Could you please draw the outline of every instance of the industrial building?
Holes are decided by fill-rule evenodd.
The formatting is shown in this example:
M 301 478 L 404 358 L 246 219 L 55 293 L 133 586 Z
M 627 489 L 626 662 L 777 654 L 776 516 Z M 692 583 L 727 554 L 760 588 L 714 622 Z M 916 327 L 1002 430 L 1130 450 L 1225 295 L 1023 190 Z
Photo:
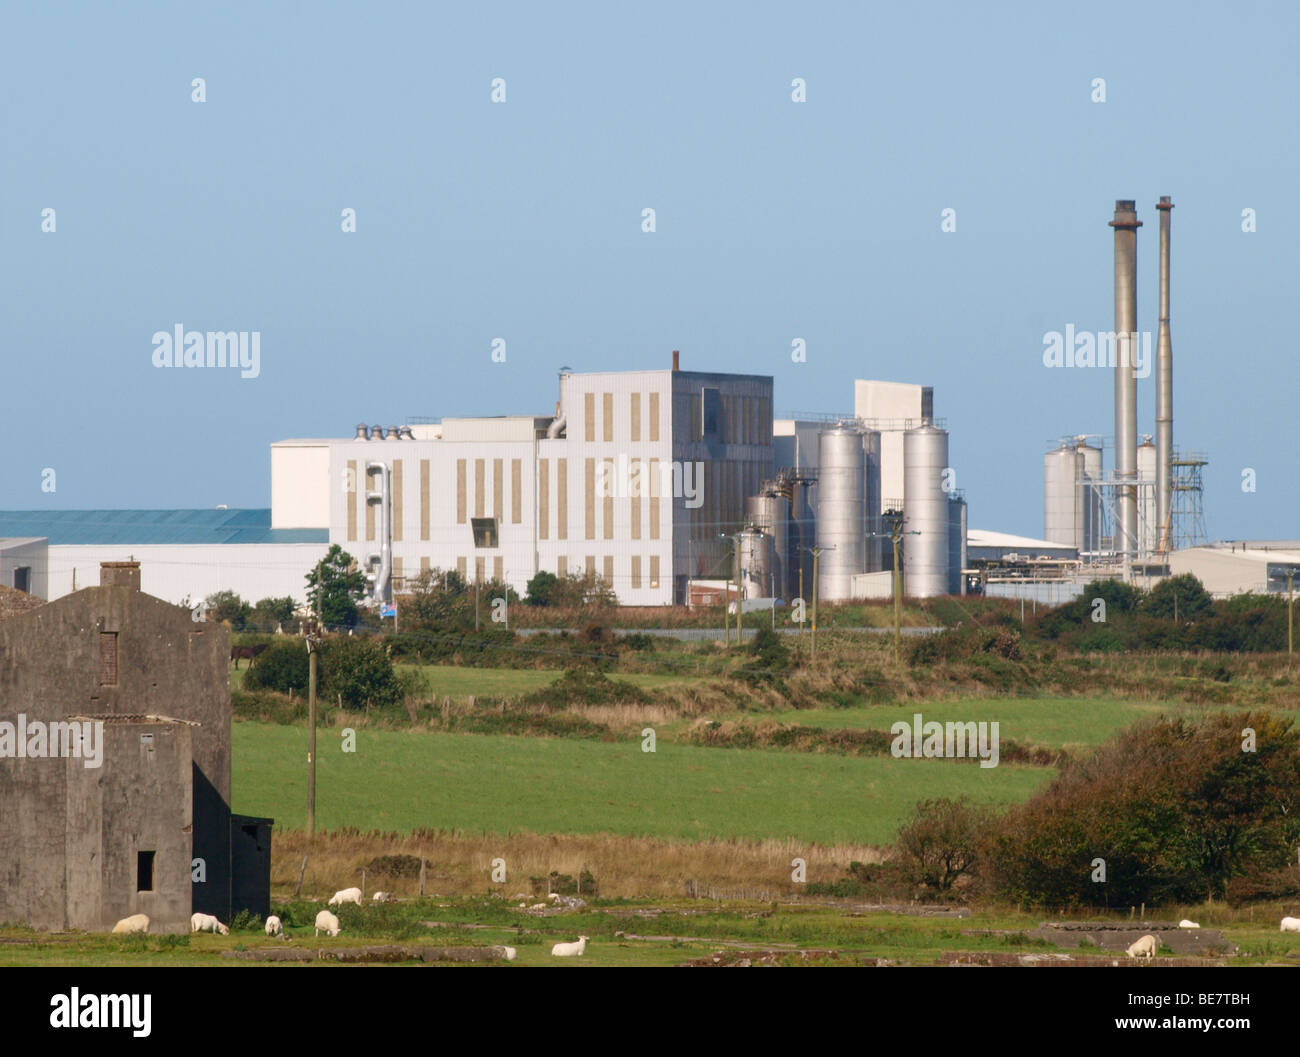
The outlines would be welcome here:
M 142 593 L 138 563 L 105 563 L 99 584 L 0 619 L 0 724 L 0 920 L 20 921 L 42 929 L 108 930 L 119 919 L 139 912 L 149 915 L 153 932 L 188 932 L 190 913 L 201 910 L 226 921 L 241 909 L 264 915 L 269 911 L 270 820 L 231 814 L 230 630 L 194 619 L 190 611 Z M 75 755 L 53 753 L 56 727 L 68 745 L 70 724 L 97 726 L 103 733 L 96 763 L 81 752 L 90 745 L 82 740 Z M 40 726 L 40 740 L 23 739 Z

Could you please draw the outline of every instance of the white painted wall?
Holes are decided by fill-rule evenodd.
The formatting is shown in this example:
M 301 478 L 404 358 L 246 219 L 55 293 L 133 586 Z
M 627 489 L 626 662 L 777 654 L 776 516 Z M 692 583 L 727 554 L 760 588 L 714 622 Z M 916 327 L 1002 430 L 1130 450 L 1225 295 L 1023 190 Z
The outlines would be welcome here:
M 271 444 L 271 528 L 276 529 L 307 528 L 324 528 L 328 526 L 330 513 L 328 499 L 330 461 L 328 440 L 289 440 Z

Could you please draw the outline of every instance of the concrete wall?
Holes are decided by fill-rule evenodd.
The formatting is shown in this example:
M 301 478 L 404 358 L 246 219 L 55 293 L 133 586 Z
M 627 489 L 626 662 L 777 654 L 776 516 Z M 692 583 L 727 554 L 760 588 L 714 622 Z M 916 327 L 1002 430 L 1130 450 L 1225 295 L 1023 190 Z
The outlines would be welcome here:
M 329 524 L 329 492 L 330 456 L 328 440 L 288 440 L 271 445 L 271 504 L 273 529 L 324 528 Z
M 191 727 L 181 722 L 112 720 L 105 722 L 103 764 L 98 770 L 86 768 L 80 759 L 67 760 L 67 830 L 66 841 L 67 927 L 92 931 L 107 931 L 121 918 L 141 912 L 150 916 L 150 933 L 188 933 L 191 910 L 191 832 L 192 818 Z M 154 851 L 152 888 L 137 889 L 137 853 Z

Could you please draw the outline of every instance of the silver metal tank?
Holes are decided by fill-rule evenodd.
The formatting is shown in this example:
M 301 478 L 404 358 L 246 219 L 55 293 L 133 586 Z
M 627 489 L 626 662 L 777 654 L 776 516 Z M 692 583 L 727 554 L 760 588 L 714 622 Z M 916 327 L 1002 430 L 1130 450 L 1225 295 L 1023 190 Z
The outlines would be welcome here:
M 1159 541 L 1157 487 L 1158 462 L 1157 449 L 1150 436 L 1146 436 L 1137 449 L 1139 532 L 1140 549 L 1142 556 L 1155 553 Z
M 867 573 L 880 571 L 885 567 L 882 558 L 886 541 L 874 534 L 882 532 L 880 518 L 882 501 L 881 486 L 881 432 L 868 429 L 863 432 L 863 441 L 866 481 L 866 568 Z
M 964 497 L 951 494 L 948 498 L 948 593 L 953 595 L 964 594 L 964 580 L 961 572 L 966 566 L 966 525 L 967 521 L 966 504 Z
M 1106 533 L 1100 484 L 1103 471 L 1102 447 L 1090 444 L 1081 438 L 1076 446 L 1076 452 L 1081 460 L 1083 479 L 1099 483 L 1084 485 L 1082 489 L 1083 521 L 1083 550 L 1087 552 L 1099 552 L 1102 546 L 1102 538 Z
M 792 483 L 790 545 L 790 561 L 788 569 L 788 589 L 791 598 L 799 596 L 801 590 L 806 599 L 811 599 L 812 583 L 812 557 L 804 548 L 815 546 L 816 540 L 816 518 L 812 499 L 817 484 L 811 476 L 793 478 Z M 804 573 L 800 580 L 800 570 Z
M 741 598 L 746 599 L 769 597 L 772 572 L 772 538 L 751 525 L 747 527 L 738 534 L 737 543 L 740 554 Z
M 1076 448 L 1066 443 L 1044 455 L 1044 540 L 1067 546 L 1080 547 L 1083 541 L 1083 515 L 1077 483 L 1080 472 L 1081 457 Z
M 818 597 L 825 601 L 842 601 L 852 598 L 852 577 L 866 571 L 866 543 L 865 536 L 867 491 L 866 462 L 862 432 L 855 424 L 842 424 L 819 433 L 819 476 L 816 521 L 816 542 L 821 551 L 818 561 Z
M 903 566 L 905 595 L 912 597 L 931 597 L 948 594 L 948 497 L 942 488 L 944 471 L 948 466 L 948 433 L 928 423 L 904 432 L 904 532 L 920 535 L 906 535 L 903 542 L 904 557 Z
M 775 597 L 787 600 L 790 596 L 788 572 L 791 566 L 790 539 L 790 501 L 769 482 L 765 482 L 761 494 L 745 498 L 745 520 L 758 528 L 771 538 L 771 571 L 773 575 L 773 585 L 771 589 Z

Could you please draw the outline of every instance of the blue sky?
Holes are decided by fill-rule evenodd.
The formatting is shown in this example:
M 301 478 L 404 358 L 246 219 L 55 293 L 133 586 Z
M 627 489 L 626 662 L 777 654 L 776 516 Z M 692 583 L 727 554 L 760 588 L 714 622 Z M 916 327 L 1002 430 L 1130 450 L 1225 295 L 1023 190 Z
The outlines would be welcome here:
M 1212 537 L 1300 537 L 1295 358 L 1300 76 L 1300 8 L 1293 4 L 956 4 L 510 5 L 239 3 L 220 5 L 9 5 L 0 24 L 0 169 L 1 509 L 269 505 L 269 442 L 291 436 L 347 436 L 356 422 L 401 423 L 406 416 L 549 412 L 558 370 L 665 368 L 675 347 L 687 368 L 772 374 L 778 411 L 850 411 L 854 377 L 933 384 L 973 526 L 1042 534 L 1042 455 L 1050 438 L 1114 431 L 1110 371 L 1043 367 L 1045 331 L 1113 329 L 1111 214 L 1117 197 L 1139 203 L 1139 328 L 1156 331 L 1158 195 L 1172 195 L 1175 442 L 1208 451 L 1206 514 Z M 151 336 L 180 322 L 190 329 L 261 331 L 261 374 L 153 368 Z M 1139 433 L 1153 433 L 1154 379 L 1139 382 Z M 357 210 L 356 234 L 339 230 L 344 207 Z M 807 341 L 807 363 L 791 363 L 792 339 Z M 793 78 L 806 79 L 807 103 L 791 102 Z M 490 102 L 495 77 L 506 79 L 507 103 Z M 205 78 L 207 102 L 191 102 L 193 78 Z M 506 364 L 490 361 L 496 337 L 507 340 Z M 41 491 L 43 468 L 56 469 L 57 492 Z M 956 210 L 957 231 L 940 232 L 943 209 Z M 644 207 L 656 209 L 657 231 L 641 232 Z M 40 231 L 44 208 L 56 209 L 56 232 Z M 1095 77 L 1106 79 L 1106 102 L 1091 102 Z M 1255 470 L 1256 492 L 1242 492 L 1242 469 Z M 1257 231 L 1242 232 L 1244 208 L 1255 209 Z

